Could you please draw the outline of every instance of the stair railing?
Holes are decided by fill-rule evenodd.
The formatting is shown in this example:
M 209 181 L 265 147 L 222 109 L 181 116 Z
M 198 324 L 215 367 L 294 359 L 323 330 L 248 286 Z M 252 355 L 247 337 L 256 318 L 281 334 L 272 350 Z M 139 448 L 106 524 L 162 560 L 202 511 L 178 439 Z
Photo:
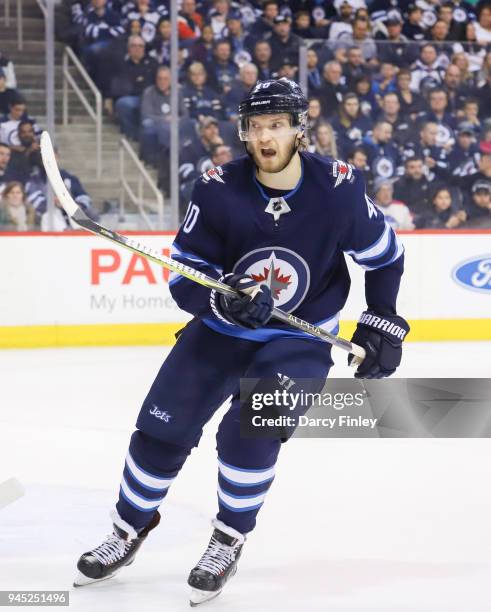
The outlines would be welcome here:
M 150 230 L 158 229 L 161 230 L 164 226 L 164 200 L 163 195 L 145 168 L 126 138 L 120 138 L 119 158 L 120 162 L 120 171 L 119 173 L 121 185 L 120 200 L 120 216 L 123 220 L 125 209 L 125 199 L 127 195 L 132 203 L 138 210 L 142 218 Z M 128 181 L 128 175 L 126 171 L 126 160 L 127 156 L 131 162 L 132 167 L 138 169 L 138 175 L 136 189 L 136 193 Z M 155 198 L 148 200 L 144 199 L 144 189 L 145 183 Z M 147 214 L 145 208 L 157 214 L 157 228 Z
M 23 21 L 22 0 L 16 0 L 17 12 L 17 47 L 19 51 L 23 51 Z M 11 13 L 10 12 L 10 0 L 4 0 L 5 5 L 4 8 L 4 23 L 6 27 L 10 26 Z
M 69 86 L 73 90 L 89 115 L 94 120 L 96 136 L 95 140 L 96 154 L 96 178 L 100 180 L 102 173 L 102 95 L 90 77 L 82 64 L 70 47 L 65 47 L 63 54 L 62 71 L 63 87 L 62 94 L 63 116 L 63 125 L 67 127 L 69 120 Z M 95 101 L 95 105 L 91 105 L 90 101 L 78 85 L 70 71 L 69 70 L 75 68 L 78 74 L 85 82 L 94 95 Z

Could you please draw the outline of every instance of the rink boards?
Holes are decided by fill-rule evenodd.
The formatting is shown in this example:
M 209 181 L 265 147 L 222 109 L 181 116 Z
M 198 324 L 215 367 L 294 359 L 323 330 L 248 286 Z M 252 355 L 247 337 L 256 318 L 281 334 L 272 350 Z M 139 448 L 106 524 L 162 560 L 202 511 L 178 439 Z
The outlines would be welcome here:
M 96 237 L 76 232 L 60 234 L 1 234 L 0 241 L 0 348 L 58 346 L 173 344 L 175 331 L 188 319 L 170 297 L 167 271 Z M 491 340 L 491 231 L 451 231 L 400 233 L 406 252 L 406 268 L 398 303 L 398 311 L 410 320 L 412 329 L 407 341 Z M 342 314 L 340 334 L 349 338 L 358 317 L 365 306 L 363 271 L 347 257 L 353 284 L 349 299 Z M 141 237 L 142 242 L 169 255 L 174 233 L 130 233 Z

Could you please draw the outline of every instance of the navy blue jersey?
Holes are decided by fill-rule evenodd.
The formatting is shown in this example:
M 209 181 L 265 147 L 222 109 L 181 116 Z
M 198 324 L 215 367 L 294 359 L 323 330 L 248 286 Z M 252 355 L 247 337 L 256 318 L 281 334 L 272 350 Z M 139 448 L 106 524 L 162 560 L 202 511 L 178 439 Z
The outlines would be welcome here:
M 366 270 L 366 297 L 368 306 L 380 313 L 395 313 L 395 303 L 403 267 L 403 247 L 384 217 L 365 193 L 365 183 L 361 173 L 347 165 L 315 154 L 301 152 L 302 176 L 296 187 L 281 198 L 269 197 L 255 176 L 255 165 L 247 155 L 204 173 L 196 182 L 186 216 L 173 245 L 173 257 L 216 278 L 231 272 L 247 274 L 270 287 L 277 307 L 318 325 L 331 332 L 337 333 L 339 316 L 348 296 L 350 281 L 344 253 L 348 254 Z M 177 274 L 172 274 L 169 282 L 172 295 L 181 308 L 201 318 L 206 325 L 219 332 L 251 340 L 266 341 L 278 336 L 306 336 L 303 332 L 296 331 L 273 320 L 264 328 L 248 330 L 217 319 L 209 305 L 209 290 Z
M 90 43 L 114 39 L 124 34 L 124 28 L 121 24 L 121 18 L 117 13 L 106 7 L 102 15 L 98 15 L 93 7 L 89 7 L 84 20 L 84 32 L 86 41 Z

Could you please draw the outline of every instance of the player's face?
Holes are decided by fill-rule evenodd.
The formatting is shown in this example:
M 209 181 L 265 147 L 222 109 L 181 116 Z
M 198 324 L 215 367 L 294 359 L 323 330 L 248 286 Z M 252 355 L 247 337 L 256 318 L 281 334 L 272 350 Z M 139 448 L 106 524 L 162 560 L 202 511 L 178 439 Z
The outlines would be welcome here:
M 249 137 L 246 146 L 257 167 L 264 172 L 275 173 L 282 171 L 290 162 L 297 146 L 298 132 L 291 125 L 289 114 L 284 114 L 252 116 L 249 120 Z

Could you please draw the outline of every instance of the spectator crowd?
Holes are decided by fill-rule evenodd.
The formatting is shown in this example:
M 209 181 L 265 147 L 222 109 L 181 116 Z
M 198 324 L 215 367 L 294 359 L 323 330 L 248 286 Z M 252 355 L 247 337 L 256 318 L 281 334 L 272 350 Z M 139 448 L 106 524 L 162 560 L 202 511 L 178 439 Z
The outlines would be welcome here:
M 56 208 L 51 219 L 47 209 L 47 181 L 41 158 L 39 139 L 41 131 L 34 118 L 29 115 L 26 99 L 18 89 L 14 64 L 0 51 L 0 231 L 26 231 L 40 229 L 45 232 L 52 228 L 57 232 L 72 228 L 68 218 L 55 199 Z M 62 168 L 61 173 L 66 185 L 81 207 L 93 218 L 98 217 L 90 198 L 77 177 Z
M 212 166 L 223 164 L 244 152 L 243 144 L 238 141 L 236 125 L 238 104 L 258 79 L 286 77 L 299 81 L 304 74 L 308 92 L 308 151 L 347 160 L 365 174 L 368 192 L 396 229 L 491 227 L 491 0 L 468 1 L 454 0 L 254 0 L 180 0 L 178 20 L 180 175 L 180 199 L 184 211 L 195 179 Z M 57 22 L 58 36 L 74 48 L 105 99 L 105 111 L 119 124 L 123 134 L 139 146 L 141 160 L 158 168 L 160 189 L 169 194 L 170 102 L 170 51 L 172 31 L 167 0 L 65 0 Z M 10 184 L 4 199 L 19 201 L 19 184 L 39 221 L 45 210 L 45 190 L 39 164 L 38 129 L 19 94 L 3 80 L 0 71 L 0 106 L 4 117 L 0 125 L 0 186 Z M 89 211 L 91 204 L 76 177 L 72 179 Z

